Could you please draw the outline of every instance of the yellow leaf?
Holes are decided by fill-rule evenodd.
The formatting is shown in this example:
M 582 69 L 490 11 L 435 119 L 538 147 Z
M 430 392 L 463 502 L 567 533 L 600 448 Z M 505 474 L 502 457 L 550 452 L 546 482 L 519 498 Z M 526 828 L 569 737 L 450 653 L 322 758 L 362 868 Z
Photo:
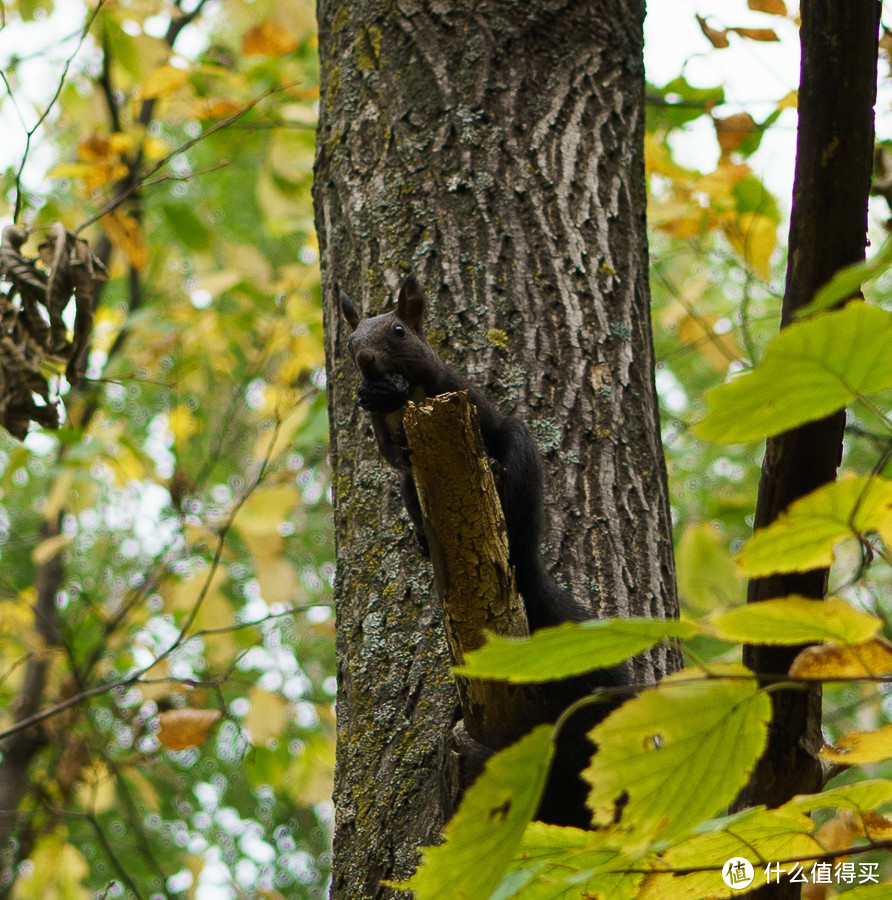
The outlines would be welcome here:
M 119 210 L 114 210 L 101 218 L 101 223 L 112 243 L 123 252 L 133 267 L 138 270 L 143 269 L 148 261 L 148 250 L 144 243 L 141 225 L 134 217 Z
M 108 144 L 109 151 L 118 155 L 122 155 L 128 153 L 134 149 L 135 143 L 133 139 L 130 135 L 120 132 L 116 132 L 110 136 Z
M 269 740 L 280 736 L 286 726 L 288 718 L 287 714 L 290 704 L 279 694 L 270 692 L 254 686 L 249 693 L 250 709 L 244 720 L 244 725 L 251 734 L 252 742 L 255 746 L 265 745 Z
M 260 460 L 267 459 L 275 461 L 283 451 L 290 446 L 295 435 L 306 419 L 309 411 L 310 405 L 309 401 L 305 400 L 297 405 L 279 425 L 277 429 L 270 429 L 261 433 L 257 439 L 254 450 L 255 458 Z
M 763 29 L 739 27 L 734 27 L 727 30 L 737 33 L 739 36 L 760 42 L 779 42 L 779 38 L 776 32 L 772 29 Z
M 296 570 L 291 562 L 279 556 L 256 558 L 255 572 L 263 600 L 270 606 L 287 603 L 292 604 L 298 599 L 300 584 Z
M 95 762 L 90 766 L 84 768 L 81 773 L 79 782 L 75 786 L 75 796 L 81 808 L 95 815 L 107 812 L 116 804 L 116 777 L 109 771 L 108 766 L 101 762 Z
M 147 136 L 143 142 L 142 147 L 143 156 L 147 162 L 155 162 L 163 158 L 169 154 L 170 149 L 167 143 L 161 139 L 153 136 Z
M 108 354 L 123 325 L 126 315 L 120 308 L 103 304 L 96 310 L 91 340 L 91 349 Z
M 762 278 L 768 279 L 770 258 L 775 246 L 777 236 L 775 223 L 767 217 L 753 212 L 746 212 L 734 223 L 724 229 L 731 244 Z
M 789 109 L 794 109 L 798 107 L 798 90 L 794 89 L 787 94 L 778 102 L 777 107 L 778 110 Z
M 824 759 L 847 766 L 871 764 L 892 758 L 892 725 L 885 725 L 877 730 L 869 732 L 849 732 L 837 740 L 833 747 L 825 746 L 820 752 L 820 756 Z
M 300 494 L 296 487 L 288 484 L 268 487 L 262 487 L 254 491 L 239 511 L 233 523 L 234 528 L 256 558 L 267 558 L 280 552 L 283 541 L 279 531 L 280 526 L 288 519 L 300 499 Z
M 751 10 L 773 15 L 787 16 L 787 9 L 784 0 L 748 0 L 748 5 Z
M 210 731 L 222 717 L 222 713 L 217 710 L 185 709 L 177 709 L 161 713 L 159 719 L 161 727 L 158 733 L 158 738 L 162 745 L 173 750 L 182 750 L 190 747 L 201 746 L 207 741 Z
M 228 571 L 221 565 L 217 565 L 209 582 L 207 570 L 202 571 L 187 580 L 169 579 L 162 584 L 161 593 L 169 610 L 181 614 L 178 618 L 191 616 L 199 602 L 198 611 L 192 624 L 191 632 L 224 627 L 231 624 L 233 619 L 233 606 L 221 591 L 229 577 Z
M 169 412 L 168 419 L 168 426 L 174 438 L 174 447 L 181 452 L 190 438 L 201 430 L 202 424 L 200 420 L 196 418 L 185 404 L 180 404 Z
M 81 883 L 89 874 L 88 864 L 77 848 L 67 841 L 64 829 L 39 838 L 30 854 L 30 867 L 16 880 L 13 894 L 14 900 L 88 900 L 94 895 Z
M 151 71 L 143 82 L 141 88 L 141 96 L 143 100 L 155 99 L 170 95 L 185 85 L 189 79 L 189 73 L 184 69 L 168 65 L 163 65 Z
M 242 51 L 244 55 L 282 56 L 297 49 L 298 41 L 292 32 L 284 26 L 274 21 L 268 20 L 250 29 L 244 33 L 242 40 Z
M 58 534 L 41 541 L 32 552 L 32 560 L 35 565 L 40 566 L 48 562 L 52 559 L 73 540 L 73 534 Z
M 679 322 L 677 330 L 678 336 L 684 343 L 697 349 L 707 364 L 718 373 L 726 374 L 732 362 L 740 358 L 741 353 L 736 341 L 730 332 L 719 334 L 712 329 L 718 317 L 708 314 L 695 316 L 687 315 Z
M 855 646 L 843 646 L 832 644 L 808 647 L 797 656 L 790 669 L 790 675 L 799 678 L 822 680 L 862 678 L 878 678 L 892 673 L 892 646 L 879 639 L 874 639 Z

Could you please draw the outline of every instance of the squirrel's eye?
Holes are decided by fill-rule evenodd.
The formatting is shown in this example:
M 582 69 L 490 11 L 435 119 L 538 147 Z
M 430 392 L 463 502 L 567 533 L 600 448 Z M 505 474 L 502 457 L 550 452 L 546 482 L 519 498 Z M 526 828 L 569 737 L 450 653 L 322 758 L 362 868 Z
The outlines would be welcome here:
M 405 333 L 405 327 L 399 324 L 394 324 L 393 330 L 396 335 L 402 337 Z

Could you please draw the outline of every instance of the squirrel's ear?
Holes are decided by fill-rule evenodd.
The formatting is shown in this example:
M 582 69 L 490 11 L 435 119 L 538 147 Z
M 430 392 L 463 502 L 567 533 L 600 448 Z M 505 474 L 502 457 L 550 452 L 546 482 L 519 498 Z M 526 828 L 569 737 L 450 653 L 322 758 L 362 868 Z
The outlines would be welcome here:
M 340 293 L 340 307 L 343 316 L 350 327 L 351 331 L 355 330 L 359 323 L 359 317 L 348 296 L 342 290 Z
M 421 332 L 426 304 L 424 293 L 414 275 L 409 275 L 404 281 L 399 292 L 396 312 L 398 317 L 416 331 Z

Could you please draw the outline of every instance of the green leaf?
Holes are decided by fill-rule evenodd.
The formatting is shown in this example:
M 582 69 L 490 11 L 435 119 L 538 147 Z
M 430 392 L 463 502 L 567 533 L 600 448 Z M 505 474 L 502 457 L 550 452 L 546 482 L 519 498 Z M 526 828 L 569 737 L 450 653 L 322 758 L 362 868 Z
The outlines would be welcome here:
M 828 641 L 852 645 L 862 643 L 875 636 L 884 627 L 881 619 L 854 609 L 848 602 L 836 597 L 829 597 L 824 600 L 817 600 L 799 596 L 791 596 L 781 599 L 772 599 L 713 614 L 709 620 L 717 628 L 719 637 L 725 640 L 755 644 L 795 645 L 809 642 Z
M 793 859 L 807 860 L 824 852 L 824 847 L 810 835 L 814 824 L 803 813 L 785 809 L 773 810 L 757 807 L 732 816 L 703 823 L 697 830 L 701 833 L 682 841 L 659 854 L 652 863 L 655 869 L 713 869 L 682 875 L 653 873 L 646 882 L 645 897 L 672 900 L 701 900 L 706 897 L 723 899 L 741 894 L 725 884 L 719 869 L 727 859 L 740 856 L 749 859 L 754 866 L 756 878 L 753 887 L 766 884 L 765 862 Z M 702 790 L 701 786 L 691 781 L 696 790 Z
M 599 749 L 583 776 L 593 787 L 588 799 L 597 825 L 608 826 L 619 817 L 619 825 L 640 838 L 670 839 L 724 808 L 745 784 L 765 745 L 772 704 L 743 666 L 730 666 L 710 671 L 710 675 L 729 676 L 697 679 L 691 670 L 680 672 L 620 707 L 592 731 L 590 737 Z
M 876 530 L 887 545 L 892 546 L 892 481 L 876 477 L 845 477 L 835 482 L 824 486 L 796 501 L 770 525 L 756 531 L 744 545 L 737 558 L 742 571 L 751 578 L 775 573 L 803 571 L 829 566 L 833 560 L 833 546 L 843 539 Z
M 483 773 L 467 791 L 459 809 L 444 831 L 444 844 L 422 849 L 422 860 L 415 874 L 397 887 L 414 891 L 416 900 L 440 900 L 447 897 L 459 900 L 487 900 L 499 882 L 521 839 L 525 828 L 536 810 L 553 754 L 553 727 L 545 725 L 536 728 L 517 742 L 490 758 Z
M 892 264 L 892 239 L 888 239 L 872 258 L 840 269 L 827 283 L 818 290 L 813 300 L 796 314 L 800 317 L 805 316 L 833 306 L 846 299 L 857 295 L 864 283 L 874 280 L 886 271 Z
M 466 664 L 455 669 L 458 674 L 479 678 L 502 679 L 517 683 L 528 683 L 561 679 L 617 664 L 627 658 L 643 651 L 667 637 L 687 638 L 697 633 L 698 627 L 692 623 L 675 620 L 632 618 L 596 620 L 579 623 L 567 623 L 538 631 L 529 639 L 510 638 L 490 635 L 485 646 L 467 655 Z
M 876 809 L 892 799 L 892 782 L 884 779 L 873 779 L 824 790 L 818 794 L 797 796 L 783 805 L 780 809 L 809 814 L 819 809 L 838 808 L 850 809 L 860 812 L 868 812 Z
M 851 302 L 844 309 L 792 324 L 780 332 L 769 345 L 761 362 L 750 372 L 712 390 L 708 394 L 709 414 L 693 428 L 704 439 L 727 443 L 750 441 L 777 434 L 839 410 L 857 396 L 879 392 L 892 386 L 892 314 L 860 302 Z
M 609 898 L 613 900 L 633 900 L 644 876 L 642 872 L 617 871 L 630 869 L 630 860 L 616 846 L 617 834 L 609 831 L 587 831 L 531 822 L 524 833 L 522 841 L 506 874 L 490 900 L 508 900 L 513 897 L 521 897 L 525 900 L 552 900 L 557 897 L 572 897 L 585 896 Z
M 679 593 L 687 609 L 701 613 L 744 600 L 743 581 L 740 577 L 727 545 L 727 541 L 713 522 L 700 522 L 689 526 L 682 532 L 676 551 L 676 563 Z
M 186 248 L 196 251 L 203 251 L 209 249 L 212 244 L 212 233 L 191 208 L 180 204 L 165 204 L 161 208 L 167 223 L 171 231 L 183 244 Z

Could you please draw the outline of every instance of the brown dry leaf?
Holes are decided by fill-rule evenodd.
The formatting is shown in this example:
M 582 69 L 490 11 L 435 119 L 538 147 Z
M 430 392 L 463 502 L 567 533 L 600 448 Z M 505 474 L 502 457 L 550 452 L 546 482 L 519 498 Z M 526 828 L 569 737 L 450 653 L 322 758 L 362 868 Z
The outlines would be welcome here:
M 886 725 L 877 730 L 868 732 L 850 732 L 840 737 L 832 747 L 826 746 L 820 751 L 820 757 L 846 766 L 868 764 L 892 758 L 892 725 Z
M 861 819 L 868 838 L 873 842 L 888 841 L 892 836 L 892 821 L 879 813 L 874 811 L 869 811 L 862 814 Z
M 759 29 L 739 27 L 736 27 L 727 29 L 742 37 L 761 42 L 779 42 L 779 38 L 773 29 Z
M 758 127 L 750 114 L 744 112 L 735 114 L 723 119 L 715 118 L 713 120 L 718 142 L 723 156 L 727 156 L 745 142 Z
M 203 745 L 207 740 L 210 731 L 222 717 L 222 713 L 217 710 L 184 709 L 161 712 L 159 719 L 161 727 L 158 733 L 158 738 L 161 744 L 169 749 L 180 750 Z
M 784 0 L 748 0 L 748 7 L 752 10 L 773 15 L 787 16 L 787 9 Z
M 827 680 L 872 677 L 879 677 L 892 673 L 892 646 L 878 638 L 867 642 L 852 646 L 843 646 L 830 643 L 807 648 L 798 655 L 790 669 L 790 675 L 798 678 Z
M 299 45 L 297 39 L 289 29 L 279 23 L 267 20 L 245 32 L 242 38 L 242 51 L 244 55 L 282 56 L 295 50 Z
M 729 47 L 729 41 L 727 37 L 727 30 L 722 30 L 714 29 L 707 25 L 706 20 L 698 14 L 696 16 L 697 21 L 704 35 L 716 49 L 723 49 Z
M 820 845 L 828 850 L 841 851 L 850 847 L 863 833 L 863 829 L 860 824 L 860 816 L 852 810 L 846 809 L 839 809 L 834 817 L 826 822 L 820 827 L 815 836 Z

